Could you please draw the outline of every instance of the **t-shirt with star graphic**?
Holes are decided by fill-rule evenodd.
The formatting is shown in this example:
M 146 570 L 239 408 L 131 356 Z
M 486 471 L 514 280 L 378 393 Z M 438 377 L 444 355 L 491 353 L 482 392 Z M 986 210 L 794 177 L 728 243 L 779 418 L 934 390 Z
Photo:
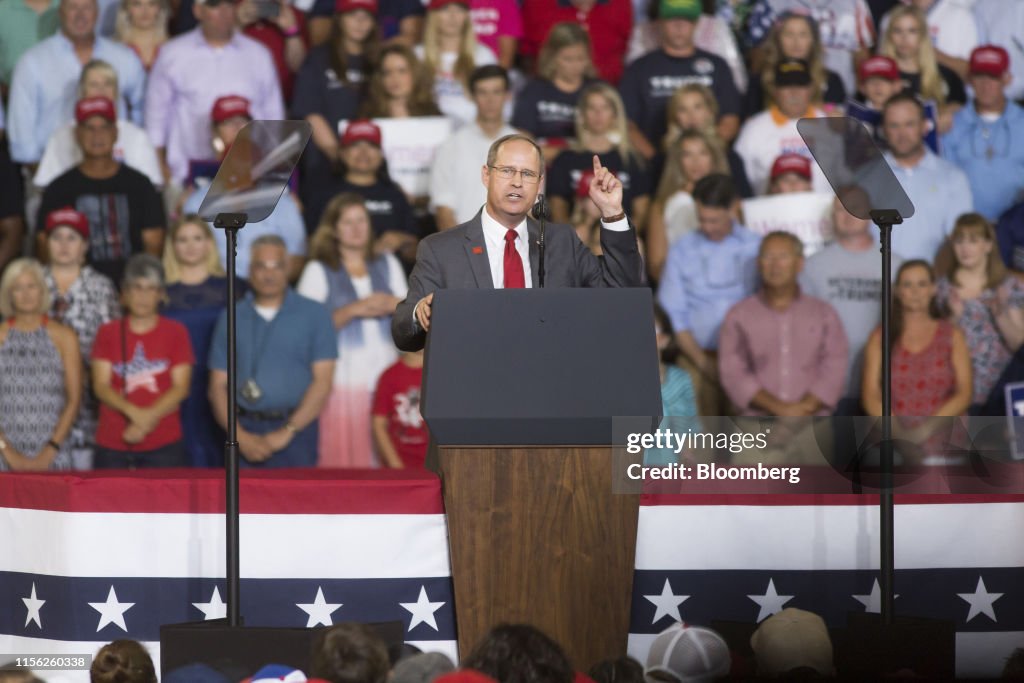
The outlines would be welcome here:
M 92 359 L 109 361 L 112 365 L 111 385 L 114 390 L 124 395 L 129 403 L 142 407 L 152 406 L 172 385 L 171 372 L 174 367 L 184 364 L 194 365 L 194 358 L 187 330 L 181 323 L 161 316 L 153 329 L 143 334 L 133 333 L 126 319 L 115 320 L 100 326 L 93 346 Z M 153 430 L 139 443 L 130 444 L 123 440 L 123 433 L 128 425 L 125 415 L 101 402 L 96 437 L 97 446 L 115 450 L 140 452 L 152 450 L 174 443 L 183 437 L 178 409 L 164 416 Z

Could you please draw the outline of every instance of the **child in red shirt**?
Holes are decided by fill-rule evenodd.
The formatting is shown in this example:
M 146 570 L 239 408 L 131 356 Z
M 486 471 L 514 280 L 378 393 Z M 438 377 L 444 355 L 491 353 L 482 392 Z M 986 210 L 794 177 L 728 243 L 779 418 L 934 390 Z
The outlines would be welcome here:
M 384 465 L 391 468 L 423 468 L 429 441 L 429 432 L 420 412 L 420 397 L 423 367 L 423 351 L 404 353 L 399 360 L 382 373 L 377 383 L 372 412 L 372 426 L 375 445 Z

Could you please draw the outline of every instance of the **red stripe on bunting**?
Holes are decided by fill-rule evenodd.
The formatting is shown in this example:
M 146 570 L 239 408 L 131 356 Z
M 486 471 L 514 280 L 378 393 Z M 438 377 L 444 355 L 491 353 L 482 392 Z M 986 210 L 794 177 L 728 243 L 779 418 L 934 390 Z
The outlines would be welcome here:
M 146 471 L 113 471 L 69 473 L 0 473 L 0 507 L 76 512 L 129 513 L 224 513 L 225 485 L 223 470 L 171 469 Z M 243 471 L 240 480 L 240 511 L 246 514 L 444 514 L 440 483 L 436 475 L 425 471 L 297 469 L 270 471 Z

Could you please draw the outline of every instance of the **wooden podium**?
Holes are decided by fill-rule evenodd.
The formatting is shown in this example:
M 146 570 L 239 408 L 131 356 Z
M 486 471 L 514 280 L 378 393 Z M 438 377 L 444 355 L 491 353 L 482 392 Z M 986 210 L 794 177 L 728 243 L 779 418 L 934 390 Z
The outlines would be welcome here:
M 431 462 L 441 475 L 449 532 L 460 657 L 465 657 L 488 629 L 499 623 L 531 623 L 563 645 L 577 670 L 585 670 L 601 659 L 626 654 L 639 496 L 613 493 L 613 416 L 660 416 L 661 406 L 651 292 L 645 289 L 600 290 L 558 289 L 554 290 L 446 290 L 436 292 L 426 358 L 422 409 L 434 440 Z
M 520 447 L 498 448 L 442 447 L 439 453 L 451 549 L 459 651 L 464 657 L 491 626 L 502 622 L 534 624 L 564 646 L 575 668 L 585 670 L 601 659 L 626 654 L 639 496 L 612 494 L 610 447 Z

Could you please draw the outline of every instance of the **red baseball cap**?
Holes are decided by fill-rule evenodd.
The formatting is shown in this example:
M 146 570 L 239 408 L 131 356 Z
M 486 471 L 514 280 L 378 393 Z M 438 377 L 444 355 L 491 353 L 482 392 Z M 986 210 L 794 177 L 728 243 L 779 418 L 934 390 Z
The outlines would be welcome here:
M 468 0 L 430 0 L 427 8 L 428 11 L 437 10 L 454 3 L 459 4 L 467 8 L 470 6 Z
M 892 58 L 878 55 L 864 60 L 860 65 L 858 69 L 858 76 L 861 81 L 865 81 L 871 78 L 877 77 L 892 81 L 897 81 L 901 79 L 897 63 Z
M 584 198 L 589 196 L 590 186 L 592 180 L 594 179 L 595 175 L 592 170 L 586 170 L 581 176 L 576 187 L 576 198 Z
M 776 158 L 771 168 L 770 179 L 774 180 L 778 177 L 786 173 L 795 173 L 809 180 L 811 179 L 811 164 L 810 159 L 802 155 L 793 153 L 786 153 Z
M 1000 78 L 1009 70 L 1009 57 L 1007 51 L 1001 47 L 989 44 L 977 47 L 971 52 L 969 63 L 969 74 L 974 75 L 985 75 Z
M 336 0 L 335 5 L 335 13 L 345 13 L 357 10 L 364 10 L 376 16 L 378 9 L 378 4 L 377 0 Z
M 50 212 L 46 217 L 45 226 L 45 231 L 49 233 L 60 227 L 68 227 L 79 233 L 83 239 L 88 240 L 89 234 L 89 222 L 85 215 L 71 207 L 64 207 Z
M 244 97 L 236 95 L 230 95 L 218 98 L 215 102 L 212 109 L 211 114 L 212 121 L 216 124 L 221 123 L 231 118 L 240 116 L 252 119 L 249 107 L 250 103 L 248 99 Z
M 111 122 L 116 122 L 117 118 L 116 109 L 113 101 L 108 98 L 101 96 L 96 96 L 79 99 L 76 104 L 75 111 L 75 118 L 77 123 L 82 123 L 89 118 L 95 116 L 99 116 Z
M 360 141 L 366 141 L 380 147 L 382 143 L 382 138 L 381 129 L 371 121 L 366 119 L 359 119 L 351 122 L 347 127 L 341 139 L 340 143 L 342 147 L 348 146 Z

